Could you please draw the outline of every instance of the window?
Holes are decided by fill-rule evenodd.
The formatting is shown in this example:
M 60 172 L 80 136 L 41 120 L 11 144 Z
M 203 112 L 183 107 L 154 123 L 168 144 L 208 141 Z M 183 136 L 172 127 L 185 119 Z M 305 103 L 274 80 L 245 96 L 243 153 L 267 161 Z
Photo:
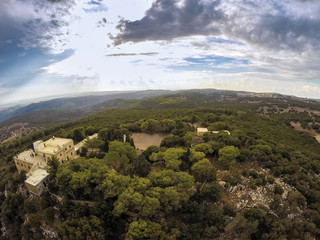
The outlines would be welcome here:
M 73 155 L 72 151 L 71 154 L 72 155 Z
M 69 148 L 71 148 L 71 145 L 69 145 Z
M 64 149 L 67 150 L 67 148 Z

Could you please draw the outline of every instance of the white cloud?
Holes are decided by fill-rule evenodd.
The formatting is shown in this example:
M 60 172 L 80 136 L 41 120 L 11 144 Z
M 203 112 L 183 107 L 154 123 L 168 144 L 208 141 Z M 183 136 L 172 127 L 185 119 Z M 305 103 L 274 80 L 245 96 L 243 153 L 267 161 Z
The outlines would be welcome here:
M 177 26 L 180 30 L 172 34 L 161 32 L 166 29 L 153 27 L 147 32 L 143 29 L 145 36 L 151 33 L 151 37 L 142 38 L 135 43 L 129 42 L 130 38 L 122 39 L 125 43 L 118 46 L 112 46 L 113 41 L 107 37 L 110 32 L 114 37 L 120 32 L 116 27 L 122 16 L 128 23 L 145 24 L 142 20 L 145 16 L 166 16 L 150 11 L 153 1 L 149 0 L 103 0 L 104 7 L 91 11 L 89 1 L 80 0 L 57 11 L 58 5 L 53 9 L 41 5 L 30 5 L 31 0 L 25 2 L 10 0 L 10 2 L 19 3 L 15 7 L 19 9 L 25 4 L 26 12 L 20 14 L 21 22 L 32 20 L 36 29 L 29 28 L 22 44 L 26 47 L 38 46 L 48 48 L 51 53 L 58 53 L 68 49 L 75 49 L 74 54 L 68 58 L 45 67 L 42 74 L 26 85 L 19 88 L 12 94 L 12 98 L 31 92 L 47 95 L 77 91 L 108 90 L 159 89 L 213 88 L 254 91 L 268 91 L 314 97 L 319 96 L 319 86 L 316 82 L 320 75 L 320 50 L 315 41 L 312 27 L 310 37 L 307 32 L 295 26 L 295 20 L 307 18 L 312 22 L 319 23 L 319 14 L 315 14 L 320 5 L 316 0 L 311 4 L 288 0 L 280 1 L 255 1 L 231 0 L 221 1 L 214 17 L 220 24 L 205 26 L 206 18 L 198 18 L 199 31 L 195 28 L 187 34 Z M 217 66 L 222 71 L 190 70 L 175 71 L 173 66 L 187 66 L 191 64 L 185 58 L 203 58 L 207 56 L 219 56 L 237 59 L 249 60 L 249 64 L 234 61 L 223 63 Z M 281 26 L 277 30 L 270 19 L 265 16 L 269 14 L 279 20 L 283 17 L 289 28 Z M 58 26 L 46 29 L 55 12 Z M 181 0 L 176 2 L 179 10 L 186 8 L 189 12 L 185 1 Z M 244 72 L 227 73 L 228 69 L 247 68 Z M 217 1 L 201 0 L 190 3 L 211 3 Z M 227 15 L 229 21 L 219 21 Z M 273 37 L 279 30 L 279 40 Z M 36 18 L 42 18 L 42 23 L 37 23 Z M 211 29 L 207 35 L 202 29 Z M 266 26 L 263 25 L 262 19 L 267 19 Z M 266 27 L 259 31 L 256 26 Z M 17 10 L 13 15 L 18 15 L 21 10 Z M 158 53 L 148 55 L 140 53 Z M 36 8 L 44 11 L 35 12 Z M 211 30 L 219 27 L 219 31 Z

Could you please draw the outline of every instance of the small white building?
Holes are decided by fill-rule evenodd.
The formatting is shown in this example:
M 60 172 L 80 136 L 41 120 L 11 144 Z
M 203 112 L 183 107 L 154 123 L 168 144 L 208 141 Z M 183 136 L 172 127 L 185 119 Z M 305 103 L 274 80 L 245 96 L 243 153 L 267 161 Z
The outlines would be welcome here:
M 199 136 L 203 136 L 204 134 L 205 133 L 210 131 L 206 128 L 197 128 L 197 135 Z M 227 133 L 229 135 L 231 135 L 230 131 L 226 130 L 222 130 L 220 131 L 211 131 L 211 133 L 216 134 L 218 134 L 222 132 Z
M 206 128 L 197 128 L 197 135 L 199 136 L 203 136 L 204 134 L 204 133 L 208 132 L 208 129 Z

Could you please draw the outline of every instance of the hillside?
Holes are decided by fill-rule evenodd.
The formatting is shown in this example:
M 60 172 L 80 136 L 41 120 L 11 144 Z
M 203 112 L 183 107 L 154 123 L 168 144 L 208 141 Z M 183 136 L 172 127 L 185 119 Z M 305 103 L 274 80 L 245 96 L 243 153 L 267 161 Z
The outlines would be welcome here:
M 2 169 L 0 173 L 1 233 L 2 237 L 13 239 L 155 239 L 320 239 L 320 193 L 319 189 L 320 159 L 320 145 L 309 131 L 319 132 L 320 123 L 320 102 L 275 94 L 259 94 L 227 91 L 205 90 L 191 90 L 139 100 L 114 100 L 96 105 L 96 110 L 108 107 L 78 120 L 49 127 L 4 144 L 0 145 L 0 158 Z M 82 158 L 73 160 L 66 164 L 53 164 L 50 171 L 51 181 L 47 192 L 40 197 L 31 196 L 23 186 L 24 176 L 17 173 L 12 162 L 13 155 L 32 146 L 32 142 L 41 139 L 45 140 L 53 136 L 71 138 L 78 141 L 98 131 L 100 140 L 95 143 L 95 149 L 81 152 Z M 150 147 L 144 151 L 135 151 L 131 133 L 160 134 L 164 136 L 160 147 Z M 209 131 L 202 136 L 196 134 L 196 126 L 206 127 Z M 303 132 L 295 130 L 292 123 L 299 124 Z M 125 134 L 127 143 L 121 143 Z M 229 130 L 230 134 L 222 131 Z
M 96 112 L 106 107 L 111 107 L 120 105 L 127 98 L 129 102 L 125 106 L 131 103 L 129 99 L 138 99 L 152 97 L 169 93 L 169 91 L 160 90 L 154 91 L 149 90 L 145 91 L 121 92 L 100 93 L 95 95 L 55 99 L 31 104 L 23 107 L 17 106 L 0 111 L 0 142 L 16 139 L 25 134 L 30 133 L 48 126 L 73 120 L 79 119 L 91 113 Z
M 319 105 L 317 101 L 278 94 L 257 93 L 230 91 L 210 89 L 201 89 L 199 90 L 175 91 L 176 92 L 160 90 L 155 91 L 151 90 L 145 91 L 115 93 L 111 92 L 106 94 L 100 93 L 96 95 L 85 96 L 69 98 L 63 98 L 31 104 L 24 107 L 15 107 L 2 111 L 0 115 L 1 122 L 0 123 L 0 141 L 10 141 L 28 133 L 56 124 L 79 119 L 89 114 L 100 111 L 101 109 L 110 107 L 135 109 L 170 108 L 177 106 L 182 107 L 196 107 L 200 105 L 221 104 L 219 105 L 231 104 L 240 108 L 247 102 L 249 107 L 258 111 L 264 114 L 275 110 L 275 104 L 278 110 L 289 111 L 292 105 L 303 110 L 308 108 L 306 104 L 314 110 L 320 110 Z M 157 98 L 158 95 L 164 96 Z

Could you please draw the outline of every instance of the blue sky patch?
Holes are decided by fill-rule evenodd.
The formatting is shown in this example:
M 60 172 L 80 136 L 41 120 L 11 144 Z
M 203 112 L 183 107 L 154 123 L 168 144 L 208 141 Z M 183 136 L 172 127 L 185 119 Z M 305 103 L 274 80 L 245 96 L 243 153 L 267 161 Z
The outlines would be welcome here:
M 207 39 L 207 42 L 212 43 L 210 42 L 220 43 L 235 44 L 239 45 L 243 45 L 245 44 L 239 41 L 227 39 L 214 37 L 209 37 L 205 39 Z
M 184 65 L 178 65 L 170 67 L 171 69 L 179 71 L 212 71 L 222 73 L 226 73 L 247 72 L 248 70 L 247 65 L 251 64 L 249 63 L 251 62 L 245 59 L 239 59 L 220 56 L 204 56 L 206 57 L 194 58 L 185 58 L 186 64 Z
M 0 63 L 0 73 L 2 85 L 3 87 L 12 88 L 23 85 L 25 83 L 31 80 L 37 75 L 41 72 L 42 68 L 56 62 L 61 61 L 73 55 L 75 50 L 70 49 L 63 52 L 59 54 L 47 54 L 43 52 L 43 49 L 39 48 L 35 48 L 24 51 L 23 49 L 19 48 L 15 48 L 15 51 L 11 52 L 11 54 L 8 53 L 4 62 Z

